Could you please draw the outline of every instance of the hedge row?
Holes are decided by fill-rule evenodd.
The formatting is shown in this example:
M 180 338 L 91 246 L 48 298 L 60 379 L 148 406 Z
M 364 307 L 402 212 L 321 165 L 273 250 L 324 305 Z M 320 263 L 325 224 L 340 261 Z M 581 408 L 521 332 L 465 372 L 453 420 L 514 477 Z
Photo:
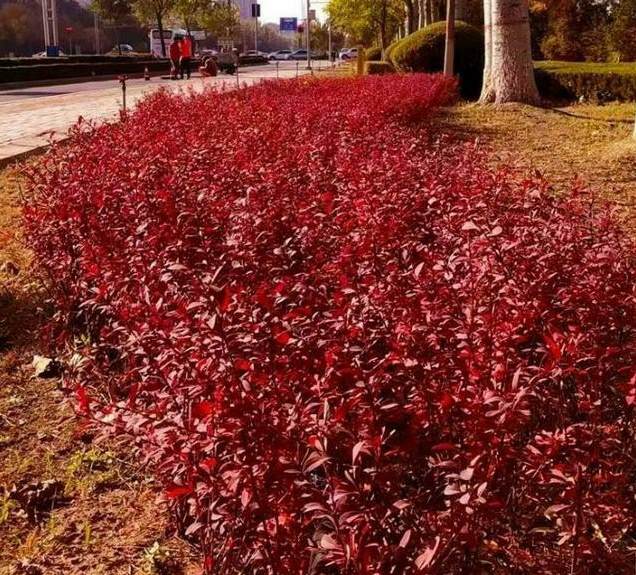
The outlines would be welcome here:
M 70 139 L 30 166 L 25 235 L 54 296 L 60 347 L 74 354 L 63 384 L 76 394 L 78 410 L 125 440 L 156 473 L 182 534 L 201 547 L 206 575 L 563 575 L 634 575 L 636 499 L 634 429 L 636 410 L 636 245 L 611 211 L 581 191 L 555 199 L 548 182 L 488 169 L 482 146 L 462 144 L 440 134 L 426 118 L 435 107 L 453 102 L 455 82 L 444 76 L 406 75 L 270 82 L 244 90 L 194 95 L 153 94 L 123 121 L 94 128 L 80 124 Z
M 113 56 L 105 55 L 78 55 L 65 57 L 51 58 L 32 58 L 28 57 L 10 58 L 0 58 L 0 68 L 11 67 L 36 66 L 49 65 L 79 63 L 126 63 L 142 61 L 147 61 L 153 57 L 149 54 Z
M 85 77 L 143 73 L 146 65 L 151 72 L 169 72 L 169 64 L 167 60 L 148 60 L 143 61 L 123 63 L 119 62 L 114 63 L 58 64 L 40 65 L 32 66 L 0 67 L 0 83 L 22 82 L 44 80 L 53 80 Z
M 365 51 L 365 57 L 367 61 L 373 62 L 382 61 L 382 49 L 378 46 L 374 46 L 369 48 Z
M 555 100 L 577 100 L 581 99 L 594 102 L 615 101 L 636 101 L 636 64 L 630 63 L 618 64 L 546 61 L 535 63 L 536 77 L 540 92 L 544 98 Z
M 365 74 L 370 75 L 378 75 L 394 73 L 395 69 L 390 62 L 382 61 L 369 61 L 365 63 Z

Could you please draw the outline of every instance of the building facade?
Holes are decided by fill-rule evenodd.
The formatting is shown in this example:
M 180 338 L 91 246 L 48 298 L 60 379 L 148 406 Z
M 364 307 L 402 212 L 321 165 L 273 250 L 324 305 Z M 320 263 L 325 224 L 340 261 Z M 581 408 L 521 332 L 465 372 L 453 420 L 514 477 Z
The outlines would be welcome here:
M 240 19 L 246 19 L 251 18 L 251 8 L 252 2 L 257 0 L 234 0 L 235 4 L 239 7 L 240 13 Z

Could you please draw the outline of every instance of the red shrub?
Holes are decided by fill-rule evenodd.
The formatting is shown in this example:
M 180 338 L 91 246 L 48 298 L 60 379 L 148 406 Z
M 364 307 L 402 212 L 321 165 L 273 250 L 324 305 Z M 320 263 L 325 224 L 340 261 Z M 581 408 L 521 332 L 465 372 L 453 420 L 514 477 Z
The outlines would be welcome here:
M 70 144 L 55 149 L 32 173 L 32 198 L 25 214 L 30 242 L 49 275 L 58 310 L 58 335 L 76 354 L 72 376 L 81 412 L 132 438 L 163 484 L 181 529 L 201 544 L 209 573 L 328 574 L 495 573 L 633 573 L 636 513 L 634 247 L 610 211 L 583 195 L 561 200 L 550 197 L 545 184 L 485 170 L 479 150 L 438 137 L 421 121 L 432 108 L 450 102 L 455 86 L 442 77 L 412 76 L 267 84 L 232 94 L 150 98 L 122 124 L 78 131 Z

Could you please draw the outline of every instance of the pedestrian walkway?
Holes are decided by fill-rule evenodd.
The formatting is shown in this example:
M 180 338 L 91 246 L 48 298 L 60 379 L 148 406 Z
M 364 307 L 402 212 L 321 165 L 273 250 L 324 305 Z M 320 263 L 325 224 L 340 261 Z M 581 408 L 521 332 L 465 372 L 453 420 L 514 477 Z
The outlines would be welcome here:
M 109 121 L 117 119 L 122 106 L 122 90 L 117 80 L 111 80 L 19 90 L 0 91 L 0 166 L 47 146 L 53 141 L 63 139 L 72 125 L 81 117 L 86 120 Z M 222 74 L 214 78 L 194 77 L 190 80 L 176 81 L 154 77 L 149 83 L 142 80 L 130 80 L 127 85 L 127 105 L 131 107 L 148 94 L 160 89 L 166 89 L 170 91 L 187 90 L 202 91 L 208 87 L 229 88 L 237 86 L 236 76 Z M 303 67 L 292 62 L 240 69 L 239 84 L 254 84 L 266 79 L 289 78 L 308 73 Z

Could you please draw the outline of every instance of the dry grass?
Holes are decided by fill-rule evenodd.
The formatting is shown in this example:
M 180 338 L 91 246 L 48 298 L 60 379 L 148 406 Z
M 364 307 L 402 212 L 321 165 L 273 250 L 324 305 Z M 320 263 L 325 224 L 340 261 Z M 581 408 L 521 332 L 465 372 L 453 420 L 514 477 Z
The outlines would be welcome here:
M 563 108 L 546 109 L 514 104 L 498 106 L 467 104 L 445 110 L 439 120 L 444 129 L 471 140 L 479 138 L 492 149 L 492 163 L 496 166 L 511 166 L 528 172 L 541 174 L 554 184 L 557 190 L 565 190 L 576 179 L 624 207 L 632 218 L 636 213 L 636 142 L 631 137 L 636 106 L 632 104 L 616 104 L 604 106 L 580 105 Z
M 167 535 L 167 513 L 156 502 L 156 491 L 143 472 L 125 458 L 131 455 L 108 441 L 97 441 L 75 416 L 56 379 L 35 379 L 31 363 L 34 353 L 43 353 L 37 330 L 47 315 L 45 297 L 20 232 L 20 177 L 14 172 L 6 170 L 0 176 L 0 575 L 138 575 L 192 573 L 198 560 L 186 544 Z M 29 506 L 10 495 L 11 490 L 35 487 L 54 480 L 60 486 L 55 498 L 44 504 L 34 519 L 25 512 Z

